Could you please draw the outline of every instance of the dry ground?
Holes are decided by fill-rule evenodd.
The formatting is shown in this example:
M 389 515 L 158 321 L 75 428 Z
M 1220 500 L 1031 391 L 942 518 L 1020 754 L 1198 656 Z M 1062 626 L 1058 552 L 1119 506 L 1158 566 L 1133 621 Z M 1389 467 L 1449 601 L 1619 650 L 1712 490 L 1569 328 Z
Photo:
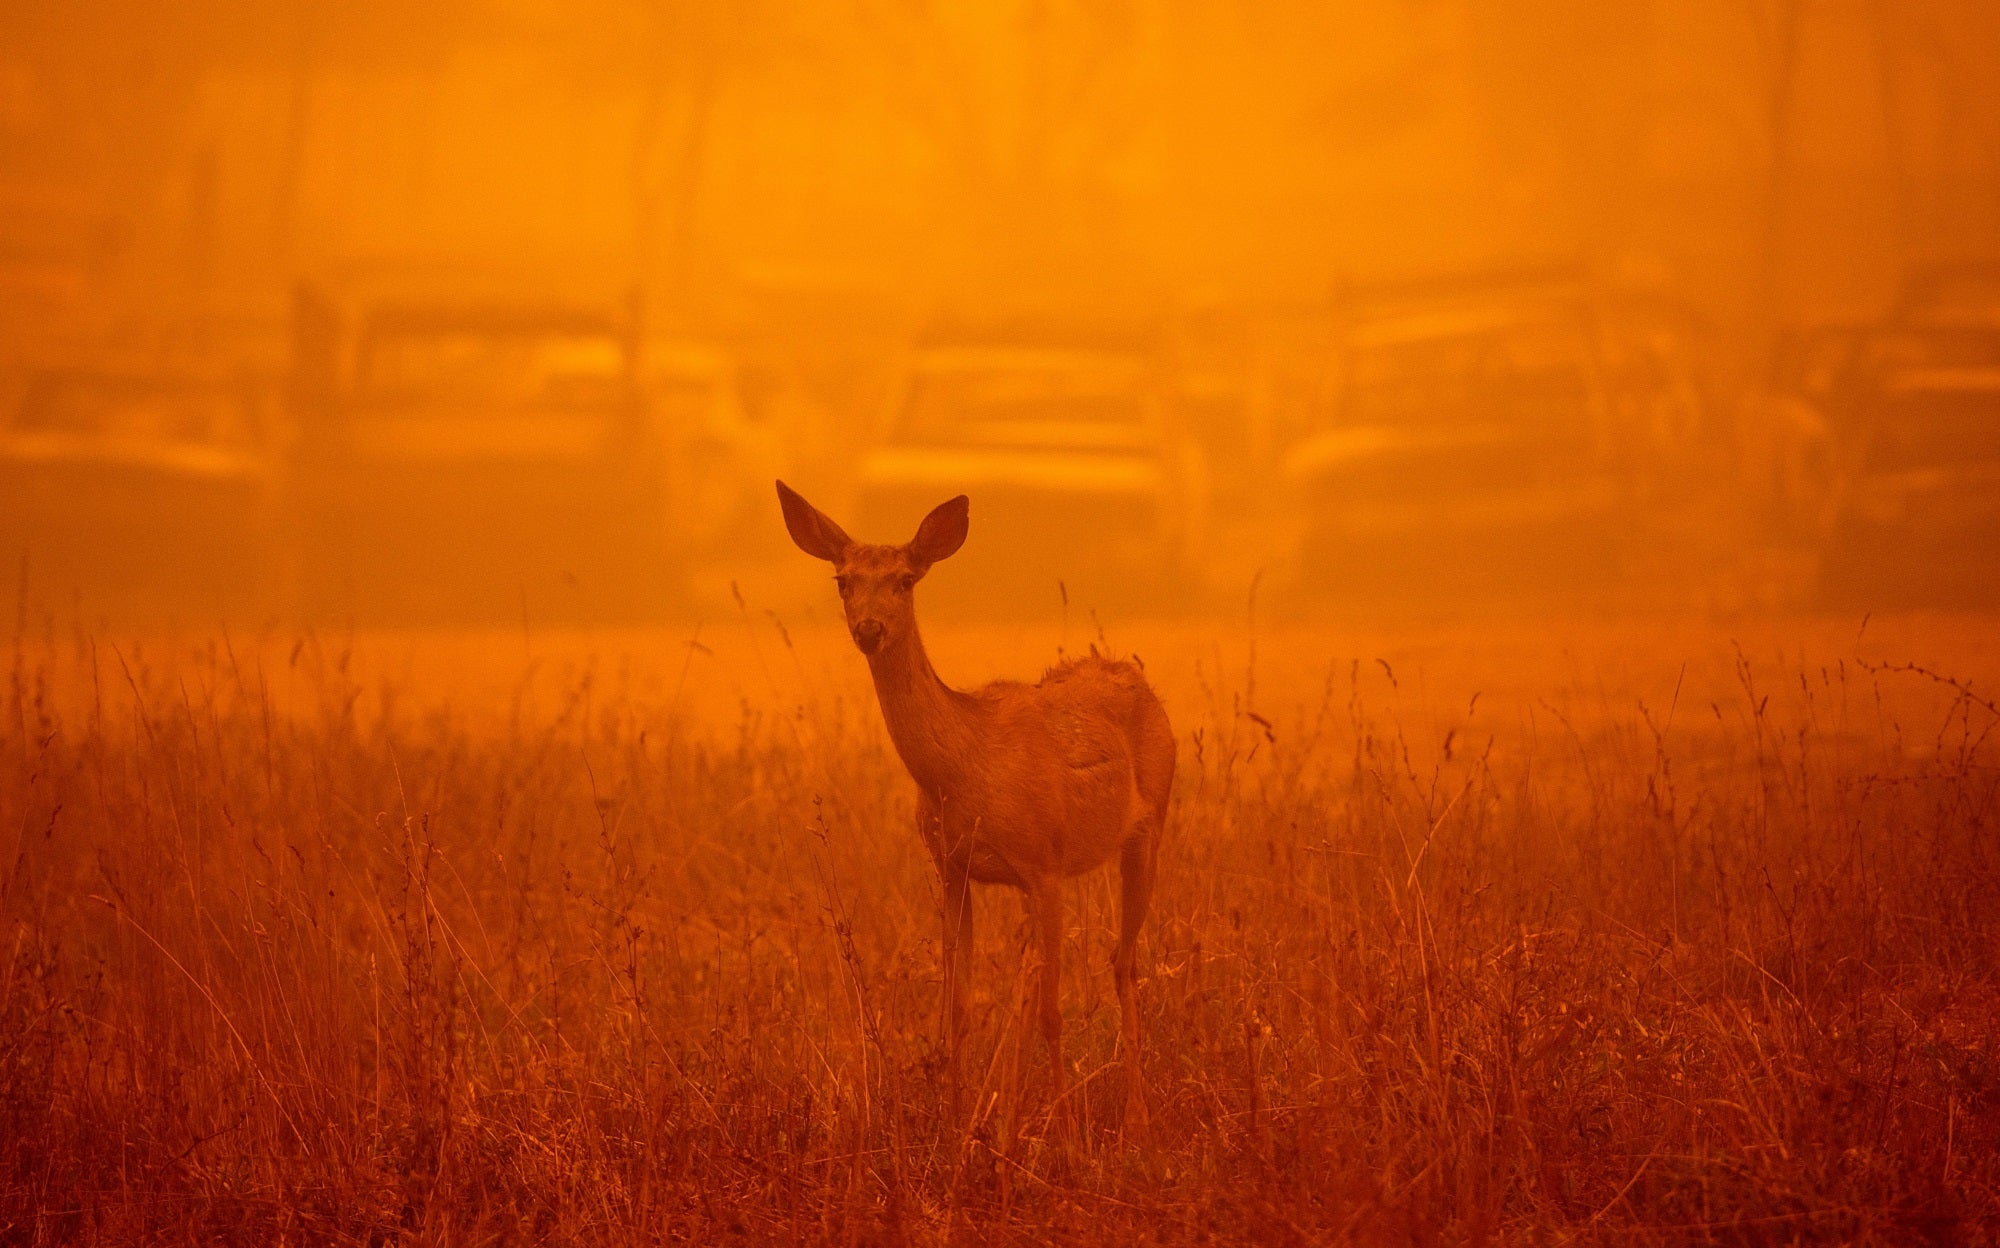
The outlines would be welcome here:
M 1101 644 L 1142 657 L 1174 716 L 1182 771 L 1143 963 L 1150 1132 L 1120 1134 L 1109 880 L 1076 886 L 1065 1002 L 1081 1132 L 1053 1133 L 1039 1046 L 1021 1050 L 1019 903 L 983 891 L 972 1052 L 982 1091 L 967 1121 L 948 1119 L 939 1074 L 937 893 L 859 661 L 819 612 L 750 611 L 680 635 L 117 638 L 29 626 L 0 710 L 0 1242 L 804 1242 L 1612 1243 L 1992 1242 L 2000 1223 L 1995 721 L 1992 621 L 1964 618 L 1703 625 L 1549 623 L 1400 634 L 1232 623 L 1116 628 Z M 1076 621 L 930 631 L 948 680 L 1028 673 L 1099 638 Z

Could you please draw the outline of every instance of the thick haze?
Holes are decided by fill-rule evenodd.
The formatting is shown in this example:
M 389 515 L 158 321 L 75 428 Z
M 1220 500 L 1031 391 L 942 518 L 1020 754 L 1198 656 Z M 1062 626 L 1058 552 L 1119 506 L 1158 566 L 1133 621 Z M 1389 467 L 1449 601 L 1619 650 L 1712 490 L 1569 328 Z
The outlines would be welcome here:
M 1832 417 L 1798 417 L 1772 383 L 1774 353 L 1806 326 L 1882 323 L 1913 274 L 2000 253 L 2000 9 L 1972 0 L 1903 4 L 1801 0 L 1210 5 L 1168 0 L 1073 2 L 466 0 L 346 5 L 6 0 L 0 54 L 0 405 L 11 422 L 4 578 L 29 612 L 184 624 L 223 615 L 387 620 L 670 617 L 728 602 L 729 588 L 820 582 L 783 543 L 769 479 L 782 475 L 866 539 L 903 538 L 929 500 L 970 492 L 982 583 L 1043 545 L 1021 591 L 1055 611 L 1060 592 L 1143 611 L 1234 601 L 1256 571 L 1300 600 L 1451 599 L 1483 547 L 1543 541 L 1591 587 L 1640 584 L 1639 605 L 1870 606 L 1869 593 L 1828 590 L 1827 544 L 1866 470 Z M 1544 492 L 1434 523 L 1488 487 L 1436 450 L 1476 424 L 1486 462 Z M 1520 442 L 1529 395 L 1566 394 L 1592 427 Z M 1351 467 L 1439 411 L 1423 456 Z M 1592 338 L 1587 383 L 1550 364 L 1576 325 Z M 1990 572 L 1989 531 L 1973 524 L 1938 539 Z M 1773 486 L 1825 460 L 1844 481 Z M 1637 400 L 1616 378 L 1670 370 Z

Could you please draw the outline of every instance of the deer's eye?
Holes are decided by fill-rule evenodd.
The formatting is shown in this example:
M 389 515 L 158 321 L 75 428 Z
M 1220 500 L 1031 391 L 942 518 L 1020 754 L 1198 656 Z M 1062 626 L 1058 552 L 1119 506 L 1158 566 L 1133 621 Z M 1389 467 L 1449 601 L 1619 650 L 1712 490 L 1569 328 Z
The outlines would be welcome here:
M 898 579 L 898 585 L 900 590 L 904 592 L 908 592 L 912 590 L 917 579 L 914 575 L 908 574 L 903 574 Z
M 836 584 L 838 592 L 843 596 L 847 595 L 850 589 L 850 581 L 847 576 L 841 575 L 835 577 Z

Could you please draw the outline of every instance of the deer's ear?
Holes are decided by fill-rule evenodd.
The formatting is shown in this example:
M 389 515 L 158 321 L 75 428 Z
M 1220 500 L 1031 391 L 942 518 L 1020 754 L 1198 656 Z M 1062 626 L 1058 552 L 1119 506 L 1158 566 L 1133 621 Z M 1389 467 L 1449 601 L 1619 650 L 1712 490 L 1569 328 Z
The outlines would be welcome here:
M 925 517 L 908 548 L 912 560 L 921 571 L 955 553 L 965 541 L 968 530 L 969 499 L 961 494 L 936 507 Z
M 776 486 L 788 532 L 797 546 L 810 556 L 837 563 L 853 543 L 841 528 L 779 479 Z

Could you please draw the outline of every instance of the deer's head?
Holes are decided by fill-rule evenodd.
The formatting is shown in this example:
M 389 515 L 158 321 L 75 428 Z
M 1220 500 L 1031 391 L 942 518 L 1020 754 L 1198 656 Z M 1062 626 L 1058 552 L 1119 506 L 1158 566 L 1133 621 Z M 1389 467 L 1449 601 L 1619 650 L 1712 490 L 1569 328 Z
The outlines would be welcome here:
M 854 542 L 837 524 L 779 480 L 777 490 L 787 528 L 793 540 L 805 553 L 832 563 L 850 634 L 863 655 L 873 655 L 908 638 L 915 630 L 913 588 L 931 566 L 956 552 L 965 541 L 968 525 L 968 499 L 962 494 L 938 506 L 924 518 L 911 542 L 900 545 L 873 545 Z

